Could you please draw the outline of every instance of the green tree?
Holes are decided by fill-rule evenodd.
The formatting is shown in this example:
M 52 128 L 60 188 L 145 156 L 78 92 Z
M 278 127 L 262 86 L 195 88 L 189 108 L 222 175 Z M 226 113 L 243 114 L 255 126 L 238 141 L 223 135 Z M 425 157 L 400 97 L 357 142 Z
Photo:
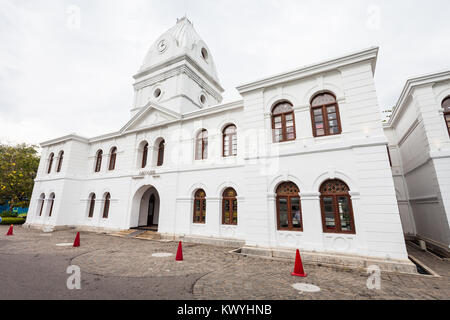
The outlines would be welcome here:
M 11 208 L 14 207 L 28 207 L 31 196 L 36 175 L 40 159 L 37 153 L 36 146 L 33 145 L 21 144 L 14 146 L 0 144 L 0 204 L 5 204 L 9 203 Z

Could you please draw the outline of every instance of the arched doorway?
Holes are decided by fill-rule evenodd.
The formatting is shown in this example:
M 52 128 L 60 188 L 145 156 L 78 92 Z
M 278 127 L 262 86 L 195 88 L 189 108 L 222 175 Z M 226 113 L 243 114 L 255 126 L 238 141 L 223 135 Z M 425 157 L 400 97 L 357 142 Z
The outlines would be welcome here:
M 150 186 L 143 193 L 140 200 L 140 204 L 138 210 L 139 210 L 138 227 L 141 228 L 146 228 L 151 229 L 157 231 L 159 222 L 159 218 L 160 200 L 159 195 L 157 191 L 154 187 Z

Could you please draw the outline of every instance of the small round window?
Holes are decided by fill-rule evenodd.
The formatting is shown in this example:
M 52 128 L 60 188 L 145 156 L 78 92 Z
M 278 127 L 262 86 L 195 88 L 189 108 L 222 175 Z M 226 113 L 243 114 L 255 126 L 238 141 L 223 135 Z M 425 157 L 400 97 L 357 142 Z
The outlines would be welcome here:
M 204 48 L 202 48 L 201 53 L 203 58 L 206 60 L 208 59 L 208 51 Z
M 155 98 L 159 98 L 160 97 L 162 92 L 161 93 L 161 89 L 157 88 L 154 92 L 154 96 Z
M 206 102 L 206 97 L 203 93 L 200 97 L 200 102 L 203 104 L 207 103 Z

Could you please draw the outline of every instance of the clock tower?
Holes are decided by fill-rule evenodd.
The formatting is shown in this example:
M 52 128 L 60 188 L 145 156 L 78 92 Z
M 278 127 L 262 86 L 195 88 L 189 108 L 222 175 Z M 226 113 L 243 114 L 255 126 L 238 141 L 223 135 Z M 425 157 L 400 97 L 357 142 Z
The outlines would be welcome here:
M 134 102 L 131 111 L 133 115 L 152 102 L 175 112 L 182 114 L 213 106 L 221 103 L 223 90 L 220 84 L 212 55 L 208 47 L 195 30 L 192 23 L 185 17 L 177 20 L 176 25 L 161 35 L 152 45 L 138 73 L 134 76 L 135 82 L 134 86 L 135 94 Z

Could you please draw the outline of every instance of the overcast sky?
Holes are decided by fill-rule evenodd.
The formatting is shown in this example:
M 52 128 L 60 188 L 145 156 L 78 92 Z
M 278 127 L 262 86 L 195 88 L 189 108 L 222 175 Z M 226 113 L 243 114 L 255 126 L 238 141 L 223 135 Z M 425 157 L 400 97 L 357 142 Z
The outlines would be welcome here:
M 450 68 L 450 0 L 363 1 L 245 0 L 187 0 L 183 1 L 117 0 L 0 0 L 0 141 L 11 143 L 21 142 L 36 143 L 75 132 L 88 137 L 116 131 L 127 122 L 133 97 L 132 77 L 140 67 L 147 52 L 154 40 L 176 23 L 176 19 L 186 14 L 211 50 L 225 94 L 225 101 L 240 99 L 234 87 L 243 83 L 373 46 L 379 46 L 380 50 L 375 77 L 381 109 L 394 105 L 407 78 Z

